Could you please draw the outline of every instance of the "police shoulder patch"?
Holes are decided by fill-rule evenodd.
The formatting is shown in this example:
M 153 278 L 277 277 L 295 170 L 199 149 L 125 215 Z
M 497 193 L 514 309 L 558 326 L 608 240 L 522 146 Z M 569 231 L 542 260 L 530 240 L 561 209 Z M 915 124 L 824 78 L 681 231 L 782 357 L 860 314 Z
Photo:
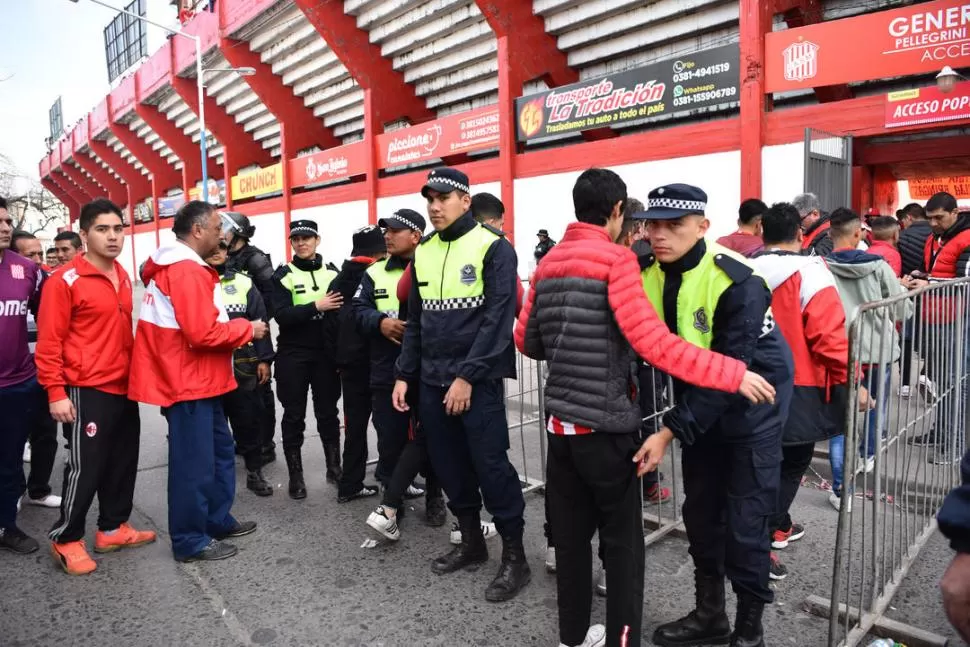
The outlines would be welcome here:
M 279 266 L 273 273 L 273 279 L 280 280 L 286 275 L 291 272 L 290 267 L 284 264 Z
M 753 274 L 752 268 L 743 262 L 727 254 L 718 252 L 714 256 L 714 264 L 718 267 L 735 283 L 740 283 L 744 281 Z

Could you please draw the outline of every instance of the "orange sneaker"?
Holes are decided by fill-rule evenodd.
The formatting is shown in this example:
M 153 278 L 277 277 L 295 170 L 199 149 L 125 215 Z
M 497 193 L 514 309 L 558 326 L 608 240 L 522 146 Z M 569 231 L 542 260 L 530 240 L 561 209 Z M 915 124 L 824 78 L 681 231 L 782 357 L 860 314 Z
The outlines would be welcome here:
M 156 533 L 152 531 L 137 530 L 133 528 L 126 522 L 121 524 L 115 532 L 108 534 L 99 530 L 96 534 L 94 551 L 98 553 L 103 553 L 112 552 L 124 548 L 135 547 L 155 542 L 156 540 Z
M 73 575 L 84 575 L 92 572 L 98 567 L 86 550 L 85 542 L 82 540 L 79 541 L 62 543 L 51 543 L 51 551 L 52 555 L 66 573 Z

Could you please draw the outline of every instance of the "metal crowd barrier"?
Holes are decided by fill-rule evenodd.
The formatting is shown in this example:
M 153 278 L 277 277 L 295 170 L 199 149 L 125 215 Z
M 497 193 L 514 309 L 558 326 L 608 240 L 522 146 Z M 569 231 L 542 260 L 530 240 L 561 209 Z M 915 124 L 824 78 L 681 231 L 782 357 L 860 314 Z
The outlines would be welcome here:
M 967 388 L 970 353 L 967 304 L 970 293 L 970 277 L 934 283 L 907 294 L 863 305 L 857 313 L 849 313 L 850 366 L 879 365 L 884 373 L 868 369 L 860 383 L 851 383 L 845 422 L 845 469 L 833 564 L 831 598 L 819 606 L 829 617 L 828 646 L 857 646 L 882 617 L 912 564 L 936 527 L 935 516 L 946 494 L 960 482 L 959 462 L 967 445 Z M 897 339 L 910 340 L 913 354 L 909 397 L 901 397 L 900 385 L 901 356 L 911 347 L 908 343 L 897 345 Z M 867 389 L 874 403 L 860 412 L 858 402 L 860 384 Z M 913 438 L 933 433 L 939 441 L 937 445 L 913 444 Z
M 544 386 L 546 371 L 544 364 L 517 353 L 517 380 L 505 380 L 505 393 L 510 439 L 510 458 L 518 472 L 524 493 L 544 491 L 545 485 L 547 434 L 545 420 Z M 682 494 L 678 476 L 679 449 L 672 443 L 659 469 L 663 476 L 659 486 L 671 490 L 668 500 L 643 501 L 643 513 L 645 542 L 648 546 L 682 526 L 681 508 Z M 673 387 L 669 377 L 650 368 L 652 380 L 642 380 L 641 388 L 646 389 L 653 403 L 644 419 L 643 429 L 652 433 L 659 429 L 660 419 L 672 406 Z

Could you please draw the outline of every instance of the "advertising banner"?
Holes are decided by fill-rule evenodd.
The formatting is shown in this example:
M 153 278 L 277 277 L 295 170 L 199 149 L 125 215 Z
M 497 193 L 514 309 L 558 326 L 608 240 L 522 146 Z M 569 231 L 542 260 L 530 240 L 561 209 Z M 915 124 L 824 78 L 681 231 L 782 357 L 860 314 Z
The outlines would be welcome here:
M 176 213 L 185 203 L 184 194 L 176 194 L 178 195 L 160 197 L 158 201 L 159 211 L 159 218 L 165 218 L 174 217 Z
M 292 187 L 298 187 L 351 177 L 357 175 L 365 174 L 367 169 L 366 158 L 366 144 L 361 141 L 333 148 L 313 154 L 289 160 L 289 168 Z
M 626 71 L 595 78 L 516 99 L 517 135 L 519 142 L 560 134 L 619 125 L 633 121 L 739 101 L 739 46 L 735 43 Z
M 226 204 L 226 181 L 223 179 L 216 180 L 211 178 L 208 181 L 207 201 L 212 205 L 221 206 Z M 202 200 L 201 182 L 194 187 L 189 189 L 189 200 Z
M 920 200 L 927 200 L 939 192 L 946 192 L 958 199 L 970 199 L 970 176 L 952 176 L 948 177 L 925 179 L 908 179 L 910 198 Z
M 424 161 L 462 153 L 497 147 L 499 143 L 499 112 L 496 104 L 448 116 L 436 120 L 378 135 L 379 166 L 383 168 Z
M 944 94 L 937 87 L 928 87 L 894 92 L 887 95 L 885 125 L 889 128 L 943 122 L 970 118 L 970 83 L 956 84 L 952 92 Z
M 768 33 L 765 45 L 766 91 L 778 92 L 938 71 L 946 65 L 957 68 L 970 66 L 970 0 L 935 0 L 906 7 Z
M 277 163 L 258 170 L 237 175 L 231 178 L 231 193 L 233 200 L 242 199 L 283 192 L 282 163 Z

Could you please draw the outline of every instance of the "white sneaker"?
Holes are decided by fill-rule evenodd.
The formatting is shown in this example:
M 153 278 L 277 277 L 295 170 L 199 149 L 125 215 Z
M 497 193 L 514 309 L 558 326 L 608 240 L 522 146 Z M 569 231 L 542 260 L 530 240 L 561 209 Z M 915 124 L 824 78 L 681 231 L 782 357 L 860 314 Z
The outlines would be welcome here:
M 834 493 L 830 493 L 828 501 L 833 508 L 837 511 L 839 511 L 841 507 L 841 497 L 833 492 Z M 847 500 L 848 507 L 847 511 L 851 513 L 852 511 L 852 501 L 851 497 Z
M 18 514 L 21 511 L 22 505 L 23 496 L 22 496 L 18 498 L 17 503 L 17 510 Z
M 910 386 L 906 385 L 901 385 L 899 388 L 899 396 L 902 398 L 910 398 L 911 394 L 911 390 Z
M 497 530 L 495 524 L 491 522 L 482 522 L 482 529 L 483 535 L 486 540 L 497 536 Z M 450 532 L 450 544 L 457 545 L 461 544 L 462 538 L 462 534 L 458 524 L 455 521 Z
M 27 443 L 24 448 L 23 457 L 23 463 L 31 463 L 31 447 L 29 443 Z
M 413 485 L 409 485 L 406 490 L 404 494 L 404 499 L 413 499 L 421 497 L 425 494 L 425 490 L 417 487 Z
M 60 508 L 62 500 L 60 496 L 49 494 L 45 496 L 37 499 L 27 496 L 26 499 L 27 503 L 31 505 L 48 508 Z
M 590 627 L 583 642 L 575 647 L 603 647 L 606 643 L 606 636 L 605 625 L 597 624 Z M 564 644 L 560 642 L 560 647 L 572 647 Z
M 875 467 L 875 461 L 874 457 L 869 457 L 864 460 L 861 456 L 857 458 L 856 475 L 864 472 L 867 474 L 872 473 Z
M 606 572 L 604 567 L 600 571 L 596 581 L 595 590 L 597 594 L 603 597 L 607 597 L 607 593 Z
M 935 385 L 926 375 L 919 375 L 917 388 L 923 393 L 924 397 L 930 400 L 934 400 L 937 399 L 937 393 Z
M 556 573 L 557 569 L 556 554 L 556 549 L 553 547 L 547 547 L 545 562 L 545 567 L 547 572 L 552 574 Z
M 388 517 L 383 506 L 378 506 L 376 510 L 370 514 L 366 521 L 367 525 L 374 529 L 388 539 L 394 541 L 399 540 L 401 534 L 395 518 Z

